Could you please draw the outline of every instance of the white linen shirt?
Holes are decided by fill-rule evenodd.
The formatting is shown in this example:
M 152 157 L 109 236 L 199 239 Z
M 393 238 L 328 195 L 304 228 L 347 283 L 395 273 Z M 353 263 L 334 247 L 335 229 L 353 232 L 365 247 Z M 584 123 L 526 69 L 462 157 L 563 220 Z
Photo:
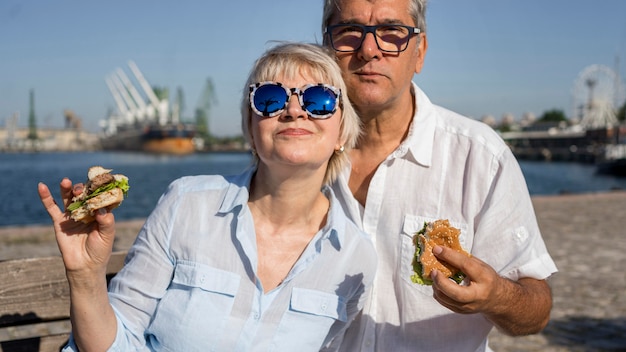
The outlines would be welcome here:
M 380 164 L 371 180 L 364 209 L 353 197 L 348 187 L 350 168 L 346 168 L 334 185 L 335 193 L 351 218 L 371 236 L 379 258 L 379 263 L 371 297 L 365 305 L 363 312 L 348 329 L 341 351 L 445 351 L 490 351 L 486 339 L 493 325 L 480 314 L 466 315 L 456 314 L 441 305 L 432 298 L 432 287 L 411 283 L 412 261 L 415 250 L 412 240 L 413 234 L 422 228 L 425 221 L 449 219 L 450 223 L 461 230 L 460 240 L 463 247 L 473 255 L 491 265 L 500 275 L 514 280 L 524 277 L 544 279 L 557 270 L 547 251 L 539 230 L 526 184 L 516 159 L 500 137 L 488 126 L 432 104 L 423 92 L 413 83 L 417 110 L 405 141 Z
M 228 178 L 220 176 L 196 176 L 184 177 L 173 182 L 161 197 L 130 250 L 124 267 L 110 283 L 109 298 L 117 318 L 117 336 L 109 351 L 318 351 L 322 345 L 340 333 L 362 308 L 376 269 L 376 254 L 370 240 L 345 215 L 329 187 L 323 188 L 330 204 L 326 225 L 317 233 L 282 283 L 265 295 L 257 274 L 258 257 L 253 219 L 247 205 L 250 180 L 254 170 L 250 169 L 239 176 Z M 65 351 L 76 351 L 76 347 L 71 340 Z

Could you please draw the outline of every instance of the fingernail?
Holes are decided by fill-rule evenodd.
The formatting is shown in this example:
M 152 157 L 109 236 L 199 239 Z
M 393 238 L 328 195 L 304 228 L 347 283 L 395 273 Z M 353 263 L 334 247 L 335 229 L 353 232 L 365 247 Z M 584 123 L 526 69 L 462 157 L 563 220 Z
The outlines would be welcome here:
M 435 255 L 440 254 L 443 250 L 443 248 L 442 247 L 437 245 L 438 246 L 433 247 L 433 250 L 432 251 Z
M 107 212 L 106 208 L 101 208 L 99 209 L 98 210 L 98 214 L 103 215 L 107 214 Z

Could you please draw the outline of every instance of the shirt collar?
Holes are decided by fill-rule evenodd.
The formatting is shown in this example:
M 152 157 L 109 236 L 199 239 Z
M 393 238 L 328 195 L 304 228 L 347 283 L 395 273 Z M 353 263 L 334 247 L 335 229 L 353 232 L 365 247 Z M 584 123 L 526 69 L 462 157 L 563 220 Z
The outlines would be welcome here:
M 318 240 L 328 239 L 336 250 L 339 250 L 345 239 L 345 231 L 347 218 L 343 212 L 342 208 L 332 190 L 329 186 L 323 186 L 322 191 L 329 200 L 330 205 L 326 223 L 322 231 L 323 235 Z M 252 177 L 256 171 L 256 166 L 251 166 L 242 173 L 232 178 L 219 209 L 219 213 L 228 213 L 233 211 L 236 207 L 241 206 L 247 203 L 249 199 L 249 188 Z
M 416 110 L 406 138 L 392 155 L 395 157 L 401 157 L 406 155 L 407 159 L 413 160 L 417 163 L 427 167 L 431 165 L 436 121 L 435 108 L 426 95 L 413 81 L 411 91 L 414 97 Z
M 242 173 L 230 179 L 228 187 L 219 209 L 219 213 L 225 213 L 232 212 L 237 207 L 247 203 L 249 196 L 249 188 L 252 176 L 256 171 L 256 165 L 254 165 L 249 167 Z
M 329 200 L 330 205 L 327 218 L 326 224 L 324 227 L 324 237 L 328 237 L 331 243 L 336 250 L 340 250 L 341 246 L 345 239 L 345 231 L 348 219 L 337 199 L 334 194 L 333 190 L 328 186 L 323 186 L 322 191 Z

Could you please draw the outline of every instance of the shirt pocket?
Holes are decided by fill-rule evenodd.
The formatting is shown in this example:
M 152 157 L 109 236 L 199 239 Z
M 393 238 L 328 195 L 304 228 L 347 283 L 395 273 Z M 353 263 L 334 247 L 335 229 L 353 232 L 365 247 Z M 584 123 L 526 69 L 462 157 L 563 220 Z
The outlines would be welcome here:
M 174 350 L 181 350 L 190 346 L 197 346 L 199 351 L 211 351 L 210 347 L 216 344 L 219 340 L 231 312 L 241 279 L 239 275 L 203 264 L 185 261 L 179 261 L 176 265 L 171 284 L 166 293 L 159 303 L 153 322 L 149 328 L 149 334 L 153 335 L 161 346 Z
M 415 253 L 415 245 L 413 241 L 413 236 L 423 228 L 425 222 L 432 222 L 441 219 L 407 214 L 404 218 L 403 227 L 401 234 L 401 253 L 399 266 L 402 280 L 416 290 L 428 295 L 432 295 L 432 287 L 428 285 L 423 285 L 411 282 L 411 276 L 413 273 L 413 260 Z M 459 238 L 460 243 L 463 248 L 467 249 L 467 224 L 451 221 L 449 220 L 451 226 L 455 227 L 461 230 Z
M 293 288 L 289 306 L 281 320 L 274 341 L 274 346 L 280 351 L 315 350 L 319 349 L 327 338 L 331 328 L 336 322 L 345 324 L 347 320 L 347 303 L 345 298 L 334 294 L 316 290 L 301 288 Z

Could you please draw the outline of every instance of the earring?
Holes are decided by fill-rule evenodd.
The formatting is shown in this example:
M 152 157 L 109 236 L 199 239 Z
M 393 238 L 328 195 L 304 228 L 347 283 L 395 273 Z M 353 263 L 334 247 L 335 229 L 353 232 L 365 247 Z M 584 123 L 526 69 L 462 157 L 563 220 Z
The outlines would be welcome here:
M 338 150 L 335 151 L 336 154 L 341 154 L 345 151 L 345 147 L 342 145 L 341 145 Z

